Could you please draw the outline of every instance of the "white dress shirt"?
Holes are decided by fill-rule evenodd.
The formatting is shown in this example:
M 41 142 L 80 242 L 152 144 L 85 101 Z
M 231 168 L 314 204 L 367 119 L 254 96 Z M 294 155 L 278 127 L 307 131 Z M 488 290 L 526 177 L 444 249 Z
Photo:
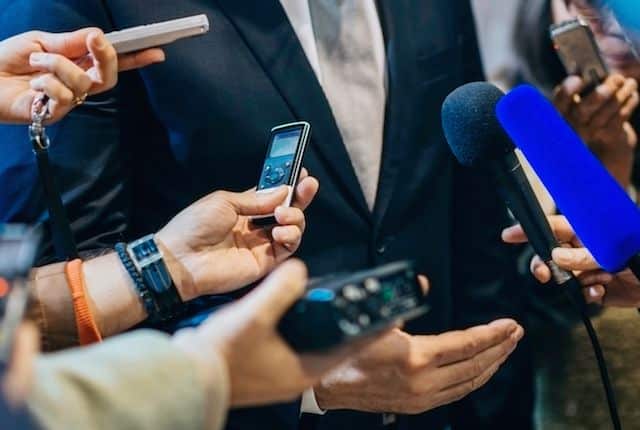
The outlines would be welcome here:
M 301 44 L 307 58 L 321 86 L 323 82 L 321 68 L 311 15 L 308 0 L 280 0 L 288 18 Z M 372 0 L 361 0 L 367 2 L 368 6 L 366 10 L 371 29 L 373 29 L 372 40 L 372 48 L 380 70 L 383 75 L 385 86 L 387 85 L 387 77 L 386 56 L 384 39 L 381 22 L 375 2 Z M 303 395 L 301 408 L 301 412 L 308 413 L 321 414 L 325 413 L 318 406 L 313 389 L 309 389 Z M 347 147 L 350 142 L 344 142 Z

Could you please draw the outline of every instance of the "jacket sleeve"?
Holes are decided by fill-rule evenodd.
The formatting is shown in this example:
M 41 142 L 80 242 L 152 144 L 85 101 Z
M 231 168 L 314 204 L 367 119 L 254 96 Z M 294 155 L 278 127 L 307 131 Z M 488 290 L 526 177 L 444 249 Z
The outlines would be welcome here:
M 204 429 L 219 430 L 224 424 L 228 402 L 229 384 L 225 366 L 220 358 L 213 354 L 207 365 L 210 380 L 216 381 L 210 386 L 206 386 L 195 362 L 173 345 L 168 336 L 156 332 L 140 331 L 114 338 L 96 346 L 43 356 L 36 363 L 35 385 L 28 400 L 28 409 L 43 429 L 137 429 L 142 430 Z
M 121 85 L 113 91 L 89 98 L 86 104 L 75 109 L 63 120 L 47 129 L 51 142 L 50 156 L 53 168 L 80 250 L 106 248 L 119 239 L 127 227 L 129 216 L 129 199 L 128 194 L 131 171 L 128 161 L 128 149 L 120 144 L 121 125 L 118 102 L 121 86 L 135 74 L 121 76 Z M 29 144 L 26 126 L 0 126 L 0 145 L 3 155 L 0 159 L 0 221 L 25 223 L 47 222 L 48 217 L 36 164 Z M 100 0 L 0 0 L 0 40 L 26 31 L 39 30 L 56 32 L 69 31 L 89 26 L 99 27 L 106 32 L 113 28 Z M 53 250 L 47 228 L 47 232 L 39 263 L 51 262 Z

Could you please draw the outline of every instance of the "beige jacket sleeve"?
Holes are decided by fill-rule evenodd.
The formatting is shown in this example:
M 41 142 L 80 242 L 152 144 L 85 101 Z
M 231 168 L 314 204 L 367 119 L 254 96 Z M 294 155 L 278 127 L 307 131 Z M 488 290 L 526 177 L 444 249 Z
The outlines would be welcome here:
M 220 357 L 213 353 L 207 369 L 208 376 L 204 377 L 198 364 L 173 344 L 170 337 L 160 333 L 149 331 L 140 331 L 117 337 L 95 346 L 42 356 L 37 362 L 34 388 L 28 400 L 28 407 L 44 429 L 140 429 L 159 430 L 220 429 L 224 424 L 228 407 L 229 385 L 226 366 Z

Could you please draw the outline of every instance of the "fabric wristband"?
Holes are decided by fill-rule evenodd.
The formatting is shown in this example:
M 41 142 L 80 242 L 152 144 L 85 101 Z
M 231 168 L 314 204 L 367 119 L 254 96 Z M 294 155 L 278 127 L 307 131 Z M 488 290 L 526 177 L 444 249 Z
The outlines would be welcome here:
M 78 258 L 67 263 L 65 267 L 65 273 L 72 300 L 79 340 L 81 346 L 103 341 L 99 330 L 93 315 L 92 315 L 86 295 L 86 289 L 83 271 L 83 261 Z

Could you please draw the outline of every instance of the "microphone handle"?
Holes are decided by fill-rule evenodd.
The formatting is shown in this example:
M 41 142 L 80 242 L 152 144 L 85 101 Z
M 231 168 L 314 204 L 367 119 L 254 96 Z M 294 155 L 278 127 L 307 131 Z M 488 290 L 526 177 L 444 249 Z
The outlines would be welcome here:
M 490 167 L 497 183 L 500 194 L 514 217 L 521 225 L 536 253 L 545 261 L 552 261 L 552 251 L 559 245 L 548 222 L 547 218 L 527 178 L 515 151 L 511 150 L 502 157 L 493 161 Z

